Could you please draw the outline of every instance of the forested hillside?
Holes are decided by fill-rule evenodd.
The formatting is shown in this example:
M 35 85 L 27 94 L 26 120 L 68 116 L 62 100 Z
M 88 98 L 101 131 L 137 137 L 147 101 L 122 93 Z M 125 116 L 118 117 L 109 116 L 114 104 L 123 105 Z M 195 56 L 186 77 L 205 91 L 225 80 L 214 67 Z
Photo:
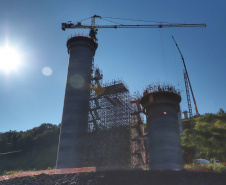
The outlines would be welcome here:
M 45 124 L 39 126 L 29 130 L 22 132 L 11 131 L 3 133 L 0 133 L 0 174 L 4 174 L 4 171 L 15 170 L 31 170 L 35 169 L 37 170 L 46 169 L 49 167 L 54 168 L 56 162 L 58 142 L 60 129 L 60 125 Z M 209 113 L 199 117 L 195 118 L 193 124 L 188 120 L 183 120 L 184 133 L 181 137 L 182 141 L 183 152 L 185 163 L 191 163 L 193 158 L 217 159 L 226 162 L 226 113 L 221 109 L 218 114 L 211 114 Z M 192 129 L 190 129 L 194 127 L 195 138 L 194 140 Z M 195 150 L 195 144 L 196 146 L 196 153 Z
M 193 159 L 198 158 L 202 158 L 210 160 L 216 159 L 222 162 L 226 162 L 226 113 L 224 113 L 223 109 L 220 109 L 218 114 L 214 114 L 208 113 L 202 116 L 195 118 L 193 124 L 188 120 L 184 120 L 183 123 L 184 130 L 181 139 L 182 139 L 182 143 L 184 159 L 185 163 L 191 163 Z M 192 134 L 192 127 L 195 127 Z
M 56 162 L 56 156 L 58 144 L 59 136 L 59 130 L 60 132 L 59 126 L 46 123 L 27 131 L 23 132 L 10 131 L 5 133 L 0 133 L 0 175 L 5 171 L 14 170 L 31 170 L 35 169 L 37 170 L 46 169 L 49 167 L 53 168 Z

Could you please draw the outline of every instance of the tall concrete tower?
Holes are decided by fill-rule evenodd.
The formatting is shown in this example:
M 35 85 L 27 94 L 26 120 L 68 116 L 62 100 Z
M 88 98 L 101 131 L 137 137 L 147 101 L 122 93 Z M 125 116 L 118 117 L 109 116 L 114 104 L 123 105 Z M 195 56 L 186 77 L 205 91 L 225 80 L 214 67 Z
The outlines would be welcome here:
M 93 39 L 86 37 L 80 36 L 76 36 L 71 38 L 67 41 L 67 45 L 69 56 L 69 61 L 67 78 L 65 94 L 62 121 L 58 151 L 57 162 L 56 169 L 65 168 L 78 168 L 83 167 L 84 147 L 86 139 L 88 127 L 89 98 L 90 94 L 90 89 L 92 66 L 92 59 L 94 55 L 97 48 L 97 43 Z
M 148 136 L 148 142 L 149 164 L 149 169 L 154 170 L 164 170 L 171 169 L 169 170 L 178 169 L 183 169 L 184 165 L 183 162 L 181 145 L 179 129 L 178 113 L 180 109 L 179 103 L 181 102 L 181 97 L 177 91 L 173 87 L 165 86 L 155 86 L 145 90 L 144 94 L 140 101 L 144 109 L 147 118 Z

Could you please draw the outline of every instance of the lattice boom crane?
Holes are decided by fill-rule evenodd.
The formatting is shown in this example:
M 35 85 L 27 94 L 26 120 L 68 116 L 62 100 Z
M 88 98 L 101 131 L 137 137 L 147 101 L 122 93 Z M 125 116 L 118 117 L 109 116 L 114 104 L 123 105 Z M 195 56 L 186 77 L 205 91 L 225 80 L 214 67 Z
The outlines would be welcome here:
M 70 23 L 72 22 L 66 23 L 62 23 L 62 30 L 65 31 L 65 29 L 90 29 L 90 33 L 89 36 L 96 40 L 96 38 L 97 30 L 100 28 L 116 28 L 114 29 L 121 28 L 163 28 L 180 27 L 206 27 L 206 24 L 168 24 L 164 23 L 158 24 L 154 24 L 130 25 L 125 25 L 121 24 L 117 25 L 95 25 L 95 18 L 99 18 L 102 19 L 102 17 L 97 15 L 95 15 L 89 18 L 91 18 L 91 25 L 82 25 L 81 22 L 79 22 L 76 24 Z
M 180 50 L 178 45 L 176 41 L 172 35 L 172 37 L 180 54 L 183 62 L 184 68 L 184 75 L 185 85 L 187 98 L 189 111 L 190 117 L 191 119 L 192 115 L 192 111 L 190 98 L 189 89 L 190 86 L 190 90 L 192 95 L 193 101 L 195 106 L 196 114 L 199 115 L 198 109 L 194 95 L 191 84 L 188 74 L 186 66 L 183 55 L 182 54 L 181 50 Z M 189 84 L 189 88 L 188 86 Z

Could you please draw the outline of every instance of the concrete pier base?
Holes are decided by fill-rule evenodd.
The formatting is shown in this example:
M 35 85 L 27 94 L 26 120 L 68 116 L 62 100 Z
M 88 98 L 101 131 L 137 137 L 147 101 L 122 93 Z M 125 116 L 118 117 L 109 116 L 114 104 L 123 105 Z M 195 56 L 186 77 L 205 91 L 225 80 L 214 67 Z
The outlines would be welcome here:
M 160 91 L 154 92 L 146 93 L 142 98 L 140 102 L 144 109 L 147 117 L 148 137 L 149 168 L 151 170 L 175 170 L 184 168 L 184 164 L 183 162 L 181 145 L 179 129 L 178 112 L 181 110 L 179 105 L 181 98 L 179 94 L 175 92 L 167 91 Z

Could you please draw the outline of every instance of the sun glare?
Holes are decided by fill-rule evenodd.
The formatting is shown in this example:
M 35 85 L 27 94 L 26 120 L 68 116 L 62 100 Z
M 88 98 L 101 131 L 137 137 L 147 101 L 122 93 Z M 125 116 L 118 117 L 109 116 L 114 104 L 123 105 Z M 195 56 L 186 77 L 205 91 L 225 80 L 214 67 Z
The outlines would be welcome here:
M 17 70 L 17 69 L 20 64 L 20 56 L 18 52 L 14 49 L 7 46 L 3 47 L 5 48 L 0 48 L 0 70 L 5 70 L 3 71 L 8 72 L 12 71 Z

